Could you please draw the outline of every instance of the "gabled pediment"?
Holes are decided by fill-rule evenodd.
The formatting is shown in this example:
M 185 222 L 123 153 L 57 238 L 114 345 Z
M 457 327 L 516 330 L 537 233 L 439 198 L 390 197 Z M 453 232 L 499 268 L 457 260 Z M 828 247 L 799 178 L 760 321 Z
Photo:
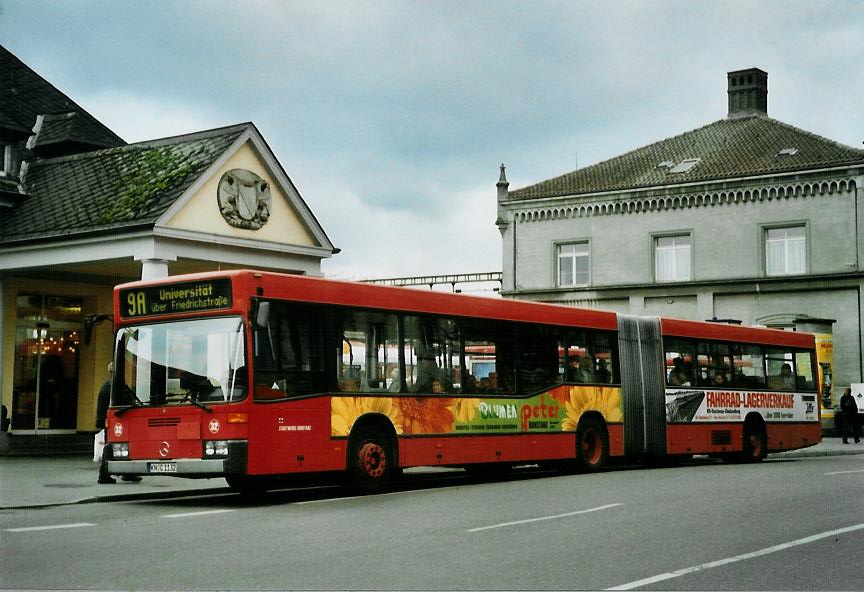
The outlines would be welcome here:
M 255 128 L 250 125 L 248 129 L 156 222 L 156 228 L 203 237 L 222 237 L 228 241 L 268 243 L 277 248 L 322 249 L 332 253 L 333 246 L 320 225 Z

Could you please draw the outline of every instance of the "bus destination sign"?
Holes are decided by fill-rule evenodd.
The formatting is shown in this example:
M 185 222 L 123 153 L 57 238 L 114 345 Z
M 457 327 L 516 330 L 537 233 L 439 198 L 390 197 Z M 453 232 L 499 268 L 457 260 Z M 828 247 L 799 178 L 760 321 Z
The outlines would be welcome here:
M 227 278 L 216 279 L 124 290 L 120 291 L 120 315 L 125 318 L 132 318 L 155 315 L 166 315 L 224 309 L 232 307 L 231 281 Z

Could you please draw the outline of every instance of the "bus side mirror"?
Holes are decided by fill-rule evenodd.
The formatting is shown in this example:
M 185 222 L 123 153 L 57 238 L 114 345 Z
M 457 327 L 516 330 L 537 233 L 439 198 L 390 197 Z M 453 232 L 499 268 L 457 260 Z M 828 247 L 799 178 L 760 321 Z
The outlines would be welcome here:
M 97 326 L 106 320 L 113 320 L 113 316 L 109 314 L 103 314 L 99 315 L 93 314 L 89 314 L 84 317 L 84 341 L 85 345 L 89 345 L 91 341 L 93 332 L 96 326 Z

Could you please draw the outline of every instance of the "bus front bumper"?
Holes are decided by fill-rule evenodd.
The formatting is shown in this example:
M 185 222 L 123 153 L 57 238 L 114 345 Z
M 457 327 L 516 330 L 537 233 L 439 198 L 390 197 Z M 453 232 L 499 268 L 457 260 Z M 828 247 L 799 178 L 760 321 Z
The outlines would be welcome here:
M 127 476 L 173 476 L 187 478 L 203 478 L 222 477 L 233 474 L 246 474 L 247 441 L 229 441 L 227 456 L 213 458 L 191 458 L 159 459 L 151 458 L 127 460 L 114 457 L 110 446 L 105 448 L 108 473 L 112 475 Z
M 175 459 L 162 461 L 150 460 L 108 460 L 108 474 L 124 476 L 129 475 L 139 476 L 154 475 L 188 477 L 224 477 L 228 464 L 227 459 Z

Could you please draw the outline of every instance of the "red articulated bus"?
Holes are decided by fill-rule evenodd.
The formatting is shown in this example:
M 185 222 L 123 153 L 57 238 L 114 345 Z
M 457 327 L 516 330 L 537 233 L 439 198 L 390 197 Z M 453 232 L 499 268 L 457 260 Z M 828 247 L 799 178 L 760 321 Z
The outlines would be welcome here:
M 224 477 L 237 490 L 265 489 L 303 473 L 340 473 L 360 490 L 378 491 L 404 467 L 437 465 L 484 469 L 534 463 L 576 465 L 587 471 L 600 470 L 611 456 L 641 461 L 704 454 L 757 462 L 769 452 L 810 446 L 820 441 L 819 399 L 814 336 L 808 334 L 722 324 L 621 315 L 610 312 L 251 271 L 178 276 L 117 286 L 114 304 L 116 339 L 112 401 L 107 423 L 109 472 L 121 475 L 171 475 L 190 478 Z

